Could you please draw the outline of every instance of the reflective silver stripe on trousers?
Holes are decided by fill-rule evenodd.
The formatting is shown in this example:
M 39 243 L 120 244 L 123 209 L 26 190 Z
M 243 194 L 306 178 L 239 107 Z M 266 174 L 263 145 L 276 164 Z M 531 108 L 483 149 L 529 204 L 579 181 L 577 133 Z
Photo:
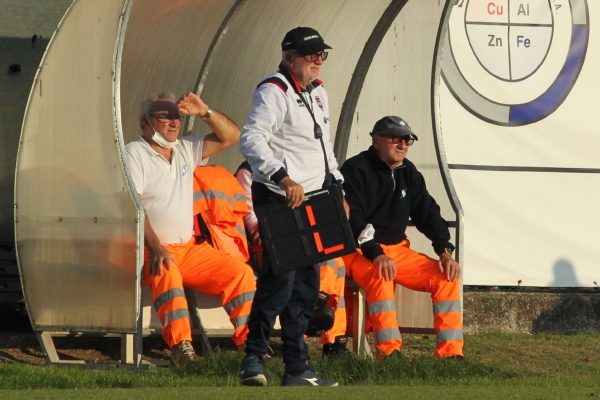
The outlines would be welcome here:
M 234 193 L 233 198 L 235 203 L 235 201 L 237 201 L 245 203 L 247 202 L 247 196 L 243 194 L 238 193 Z
M 158 296 L 155 300 L 154 303 L 155 310 L 159 310 L 161 306 L 168 302 L 169 301 L 177 297 L 184 297 L 185 299 L 185 294 L 183 290 L 179 288 L 173 288 Z
M 245 316 L 240 316 L 236 318 L 233 322 L 234 328 L 237 329 L 245 325 L 246 325 L 249 315 L 243 315 Z
M 236 228 L 236 232 L 237 231 L 244 236 L 246 236 L 246 233 L 245 228 L 239 225 L 236 225 L 235 230 Z
M 337 308 L 345 308 L 345 297 L 341 296 L 343 297 L 338 297 L 338 301 Z
M 437 336 L 437 342 L 438 344 L 446 341 L 453 340 L 463 340 L 463 330 L 461 329 L 445 329 L 447 330 L 442 330 L 438 331 Z
M 188 309 L 184 308 L 180 308 L 182 309 L 177 309 L 173 311 L 170 313 L 165 314 L 163 318 L 163 327 L 166 326 L 174 321 L 175 321 L 182 318 L 189 318 L 189 314 Z
M 376 332 L 376 337 L 377 343 L 380 343 L 392 340 L 397 339 L 401 340 L 402 338 L 399 328 L 385 328 L 387 329 L 382 329 Z
M 224 306 L 225 309 L 228 314 L 232 312 L 235 308 L 247 302 L 252 301 L 254 297 L 255 291 L 250 292 L 244 293 L 236 297 Z
M 327 260 L 327 261 L 319 265 L 322 266 L 330 268 L 334 268 L 336 267 L 336 263 L 335 260 Z
M 368 307 L 369 315 L 373 315 L 384 312 L 389 311 L 395 311 L 395 307 L 394 300 L 382 300 L 384 301 L 380 301 L 369 304 Z
M 337 278 L 344 278 L 346 275 L 346 270 L 345 266 L 338 268 L 337 273 Z
M 451 312 L 463 312 L 461 301 L 457 300 L 453 301 L 438 302 L 433 304 L 433 313 L 434 315 Z

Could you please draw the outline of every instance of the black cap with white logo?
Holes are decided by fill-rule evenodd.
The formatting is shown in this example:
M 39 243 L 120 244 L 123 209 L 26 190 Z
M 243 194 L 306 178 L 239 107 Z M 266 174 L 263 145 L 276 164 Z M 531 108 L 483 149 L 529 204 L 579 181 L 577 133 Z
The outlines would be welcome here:
M 287 32 L 281 44 L 282 51 L 290 50 L 294 50 L 303 55 L 314 54 L 327 49 L 332 49 L 329 45 L 325 44 L 324 40 L 316 30 L 308 27 L 298 27 Z
M 401 118 L 397 116 L 386 116 L 376 122 L 370 135 L 381 135 L 399 137 L 408 137 L 413 139 L 418 140 L 418 137 L 414 133 L 409 125 Z

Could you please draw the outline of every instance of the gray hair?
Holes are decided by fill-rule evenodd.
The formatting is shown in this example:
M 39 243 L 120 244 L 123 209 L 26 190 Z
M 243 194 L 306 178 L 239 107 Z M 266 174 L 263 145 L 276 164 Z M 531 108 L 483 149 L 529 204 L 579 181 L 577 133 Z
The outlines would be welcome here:
M 293 50 L 285 50 L 283 51 L 282 52 L 282 63 L 285 65 L 287 65 L 291 63 L 292 62 L 288 59 L 292 56 L 293 56 L 297 54 L 297 51 Z

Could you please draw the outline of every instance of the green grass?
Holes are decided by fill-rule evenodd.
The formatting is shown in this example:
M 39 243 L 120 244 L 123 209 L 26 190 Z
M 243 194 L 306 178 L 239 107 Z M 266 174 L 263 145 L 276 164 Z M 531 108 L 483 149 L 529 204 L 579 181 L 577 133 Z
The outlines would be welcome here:
M 0 398 L 8 400 L 17 399 L 58 399 L 62 400 L 79 399 L 93 400 L 98 399 L 142 399 L 146 400 L 161 399 L 171 399 L 250 400 L 280 399 L 315 400 L 347 400 L 355 399 L 366 400 L 419 399 L 427 400 L 438 399 L 593 399 L 600 397 L 600 390 L 592 388 L 570 387 L 551 388 L 540 386 L 479 386 L 475 387 L 455 386 L 440 386 L 420 385 L 418 386 L 350 386 L 335 388 L 290 388 L 272 387 L 262 388 L 228 387 L 144 388 L 136 389 L 102 389 L 34 390 L 22 392 L 0 390 Z
M 218 352 L 193 366 L 181 369 L 159 368 L 139 372 L 121 369 L 105 370 L 93 370 L 73 368 L 41 367 L 18 364 L 0 364 L 0 399 L 26 399 L 45 398 L 76 399 L 167 398 L 254 399 L 275 398 L 330 399 L 350 399 L 354 398 L 382 400 L 396 398 L 530 398 L 539 399 L 562 398 L 600 398 L 600 334 L 556 335 L 496 334 L 488 333 L 466 336 L 465 360 L 438 360 L 432 357 L 434 337 L 405 337 L 405 345 L 402 358 L 378 360 L 364 359 L 351 355 L 340 359 L 326 360 L 313 356 L 313 365 L 321 375 L 338 380 L 343 388 L 300 388 L 290 389 L 277 387 L 284 366 L 279 358 L 267 361 L 266 372 L 270 387 L 266 388 L 239 388 L 238 380 L 239 366 L 242 355 L 234 352 Z

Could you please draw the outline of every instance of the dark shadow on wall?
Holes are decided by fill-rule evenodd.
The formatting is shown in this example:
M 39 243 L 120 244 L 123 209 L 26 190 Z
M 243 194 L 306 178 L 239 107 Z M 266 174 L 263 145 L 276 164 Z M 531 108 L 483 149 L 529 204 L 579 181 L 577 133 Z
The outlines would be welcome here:
M 550 285 L 552 287 L 579 287 L 583 285 L 578 281 L 576 276 L 574 267 L 573 267 L 572 263 L 567 260 L 563 259 L 559 259 L 553 266 L 554 279 Z
M 560 259 L 553 266 L 554 276 L 551 286 L 564 288 L 565 292 L 559 293 L 554 306 L 542 312 L 534 322 L 533 327 L 534 332 L 576 333 L 600 331 L 600 291 L 599 287 L 588 289 L 581 289 L 582 284 L 577 279 L 574 267 L 568 260 Z M 572 288 L 572 292 L 567 292 L 568 288 Z
M 543 311 L 535 321 L 533 325 L 533 330 L 535 333 L 544 332 L 567 333 L 600 332 L 600 292 L 595 293 L 561 293 L 558 297 L 556 304 L 553 308 Z

